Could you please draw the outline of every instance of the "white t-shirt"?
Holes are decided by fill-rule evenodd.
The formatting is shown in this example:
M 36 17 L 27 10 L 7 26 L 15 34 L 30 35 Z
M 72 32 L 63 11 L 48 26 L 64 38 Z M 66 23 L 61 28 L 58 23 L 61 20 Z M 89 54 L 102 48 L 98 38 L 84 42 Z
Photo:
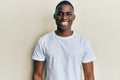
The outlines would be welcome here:
M 52 33 L 49 33 L 39 39 L 34 50 L 34 52 L 32 58 L 33 60 L 42 61 L 46 61 L 45 66 L 45 80 L 80 80 L 80 75 L 81 71 L 80 69 L 81 63 L 87 63 L 93 61 L 95 58 L 95 56 L 90 44 L 90 43 L 87 39 L 83 37 L 79 34 L 74 32 L 71 36 L 65 37 L 58 36 L 55 32 L 50 32 Z

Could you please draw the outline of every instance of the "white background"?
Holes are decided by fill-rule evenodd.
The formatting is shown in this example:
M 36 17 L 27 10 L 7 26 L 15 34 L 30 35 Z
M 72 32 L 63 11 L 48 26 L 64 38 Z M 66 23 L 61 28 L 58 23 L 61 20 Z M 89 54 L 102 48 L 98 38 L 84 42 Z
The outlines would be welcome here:
M 57 4 L 57 3 L 62 0 L 1 0 L 0 3 L 0 80 L 32 80 L 33 63 L 31 58 L 34 47 L 36 42 L 38 38 L 48 32 L 52 31 L 56 29 L 56 26 L 53 17 L 54 11 Z M 76 19 L 73 24 L 72 29 L 88 38 L 90 41 L 92 45 L 95 52 L 96 58 L 97 58 L 95 62 L 95 76 L 96 80 L 120 80 L 120 76 L 119 78 L 120 72 L 120 41 L 120 1 L 118 0 L 70 0 L 74 6 L 75 8 Z

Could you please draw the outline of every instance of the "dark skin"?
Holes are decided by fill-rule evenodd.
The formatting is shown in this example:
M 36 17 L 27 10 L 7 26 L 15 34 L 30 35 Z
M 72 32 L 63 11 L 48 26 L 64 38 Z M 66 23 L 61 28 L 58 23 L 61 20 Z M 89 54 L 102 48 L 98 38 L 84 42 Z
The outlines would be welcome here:
M 60 36 L 66 37 L 72 35 L 73 31 L 71 29 L 72 22 L 74 21 L 75 17 L 73 8 L 69 5 L 63 5 L 59 7 L 58 8 L 55 13 L 54 16 L 55 22 L 56 20 L 57 27 L 56 34 Z M 62 22 L 66 22 L 68 24 L 64 25 L 62 24 Z
M 82 64 L 83 68 L 84 76 L 84 80 L 94 80 L 94 75 L 93 62 L 88 62 L 90 63 L 84 63 Z
M 72 22 L 74 21 L 75 17 L 73 8 L 69 5 L 63 5 L 59 7 L 58 7 L 56 11 L 55 10 L 54 18 L 56 22 L 57 26 L 57 30 L 55 31 L 57 35 L 64 37 L 65 37 L 69 36 L 73 34 L 73 31 L 71 29 Z M 45 61 L 35 61 L 35 65 L 33 79 L 36 80 L 43 80 L 43 73 Z M 94 73 L 93 66 L 93 62 L 88 62 L 90 63 L 82 63 L 84 74 L 84 80 L 94 80 Z
M 43 80 L 43 73 L 45 62 L 46 61 L 34 61 L 34 69 L 33 80 Z

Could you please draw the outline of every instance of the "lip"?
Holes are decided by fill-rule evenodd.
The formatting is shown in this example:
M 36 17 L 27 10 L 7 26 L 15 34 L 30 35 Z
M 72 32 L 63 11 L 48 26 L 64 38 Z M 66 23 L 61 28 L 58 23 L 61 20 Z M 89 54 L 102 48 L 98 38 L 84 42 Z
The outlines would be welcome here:
M 69 23 L 69 21 L 60 21 L 60 23 Z
M 67 26 L 68 25 L 68 21 L 62 21 L 61 24 L 63 26 Z

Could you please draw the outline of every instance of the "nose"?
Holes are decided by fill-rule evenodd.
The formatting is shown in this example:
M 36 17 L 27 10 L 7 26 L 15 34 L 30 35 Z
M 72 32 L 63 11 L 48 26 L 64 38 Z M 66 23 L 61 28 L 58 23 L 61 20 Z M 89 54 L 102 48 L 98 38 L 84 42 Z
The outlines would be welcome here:
M 65 19 L 63 20 L 67 19 L 67 17 L 65 13 L 62 17 L 62 19 Z

